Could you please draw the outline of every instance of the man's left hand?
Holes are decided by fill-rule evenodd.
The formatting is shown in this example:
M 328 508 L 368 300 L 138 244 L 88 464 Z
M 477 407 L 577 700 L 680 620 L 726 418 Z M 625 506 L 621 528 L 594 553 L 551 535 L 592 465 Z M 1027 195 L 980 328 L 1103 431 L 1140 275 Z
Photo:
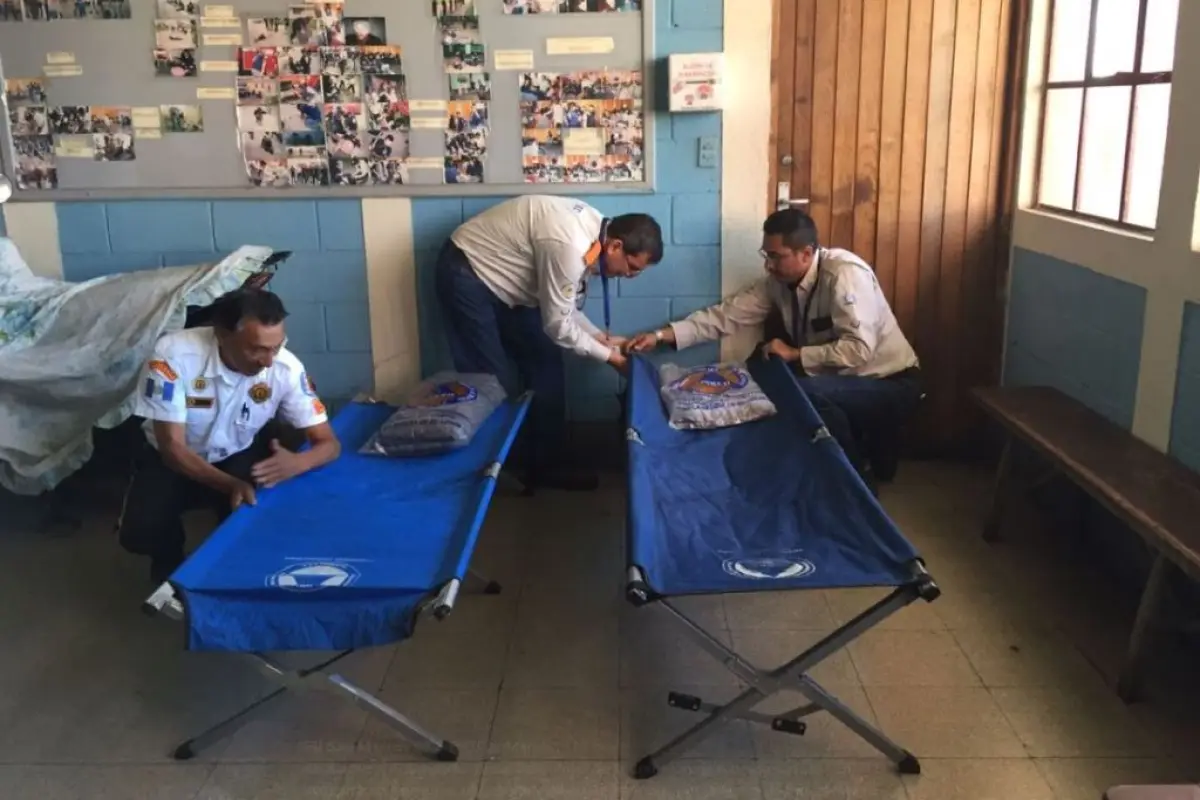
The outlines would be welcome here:
M 801 354 L 799 349 L 790 346 L 780 339 L 777 338 L 772 340 L 763 347 L 762 352 L 765 357 L 775 355 L 785 361 L 790 362 L 799 360 Z
M 255 464 L 252 469 L 252 475 L 256 483 L 263 488 L 270 488 L 298 474 L 302 471 L 300 456 L 284 448 L 276 438 L 269 443 L 272 454 L 266 459 Z

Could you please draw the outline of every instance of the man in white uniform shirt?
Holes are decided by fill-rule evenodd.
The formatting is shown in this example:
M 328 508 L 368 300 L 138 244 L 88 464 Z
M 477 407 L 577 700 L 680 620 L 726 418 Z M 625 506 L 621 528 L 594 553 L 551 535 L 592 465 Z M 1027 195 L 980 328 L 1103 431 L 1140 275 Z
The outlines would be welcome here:
M 241 288 L 218 299 L 212 307 L 212 325 L 170 333 L 158 340 L 139 387 L 135 416 L 142 417 L 150 447 L 136 473 L 125 502 L 119 537 L 126 550 L 151 557 L 151 577 L 156 583 L 166 579 L 184 559 L 185 535 L 180 515 L 194 507 L 212 507 L 222 518 L 241 505 L 255 505 L 257 489 L 268 488 L 337 459 L 341 449 L 313 383 L 299 360 L 285 348 L 284 320 L 287 313 L 277 295 L 262 289 Z M 281 445 L 272 421 L 278 416 L 303 433 L 310 446 L 305 452 L 295 453 Z
M 873 474 L 886 480 L 895 469 L 895 439 L 899 427 L 922 397 L 918 358 L 903 334 L 871 267 L 850 251 L 819 247 L 816 225 L 807 214 L 791 208 L 773 213 L 764 223 L 762 252 L 768 275 L 717 305 L 701 310 L 658 331 L 635 336 L 626 349 L 645 352 L 664 342 L 682 349 L 764 323 L 774 311 L 781 317 L 789 336 L 770 340 L 762 349 L 793 364 L 810 398 L 854 465 L 866 479 Z
M 598 329 L 582 312 L 589 276 L 630 279 L 661 260 L 663 254 L 662 229 L 650 215 L 628 214 L 609 219 L 588 204 L 571 198 L 529 195 L 504 201 L 461 225 L 442 249 L 437 263 L 436 288 L 456 371 L 492 374 L 505 381 L 509 359 L 514 361 L 525 386 L 535 392 L 530 422 L 532 442 L 532 483 L 550 488 L 587 491 L 596 485 L 596 477 L 567 467 L 563 455 L 566 410 L 564 352 L 625 369 L 626 358 L 621 349 L 625 340 Z

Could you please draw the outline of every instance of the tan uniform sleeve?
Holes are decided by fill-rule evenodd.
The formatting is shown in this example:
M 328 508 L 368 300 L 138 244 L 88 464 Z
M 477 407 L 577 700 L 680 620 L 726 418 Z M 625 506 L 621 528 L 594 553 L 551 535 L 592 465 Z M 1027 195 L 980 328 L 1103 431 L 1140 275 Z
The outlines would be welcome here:
M 766 320 L 773 306 L 768 283 L 769 278 L 763 278 L 720 303 L 692 313 L 682 320 L 671 323 L 678 349 L 682 350 L 693 345 L 731 335 L 746 327 L 760 325 Z

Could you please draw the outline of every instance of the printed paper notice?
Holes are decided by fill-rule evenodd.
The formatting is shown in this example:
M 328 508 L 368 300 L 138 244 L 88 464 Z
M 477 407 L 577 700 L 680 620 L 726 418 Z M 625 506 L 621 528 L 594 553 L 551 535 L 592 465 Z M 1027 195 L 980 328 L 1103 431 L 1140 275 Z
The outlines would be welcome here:
M 442 100 L 409 100 L 409 107 L 411 112 L 445 112 L 447 108 L 447 102 Z
M 155 106 L 148 107 L 132 107 L 131 112 L 132 126 L 136 129 L 158 129 L 161 125 L 161 113 L 159 107 Z
M 405 162 L 409 169 L 436 169 L 440 170 L 444 168 L 445 162 L 444 158 L 440 157 L 411 157 Z
M 239 18 L 235 17 L 224 18 L 220 17 L 201 17 L 200 22 L 201 28 L 230 28 L 241 29 L 241 22 Z
M 58 51 L 47 53 L 46 60 L 46 64 L 53 65 L 75 64 L 75 56 L 72 52 Z
M 551 38 L 546 40 L 547 54 L 552 55 L 605 54 L 614 52 L 615 42 L 612 37 L 571 37 L 569 38 Z
M 93 138 L 89 135 L 69 135 L 56 137 L 55 154 L 63 158 L 94 158 L 94 151 Z
M 238 16 L 234 6 L 230 5 L 205 5 L 203 9 L 203 17 L 209 18 L 228 19 L 234 19 Z
M 510 70 L 528 70 L 534 68 L 534 54 L 532 50 L 495 50 L 494 55 L 494 68 L 499 71 Z
M 162 132 L 160 128 L 135 128 L 134 135 L 136 139 L 162 139 Z
M 227 99 L 232 100 L 237 98 L 236 89 L 232 87 L 199 87 L 196 91 L 196 95 L 198 99 L 207 100 L 223 100 Z
M 77 65 L 46 65 L 43 70 L 45 77 L 74 77 L 82 75 L 83 71 L 81 67 Z
M 203 35 L 202 40 L 203 45 L 208 46 L 240 46 L 243 41 L 241 32 L 230 34 L 207 34 Z
M 563 152 L 565 156 L 583 156 L 604 155 L 606 151 L 605 129 L 599 128 L 572 128 L 566 129 L 563 139 Z
M 447 122 L 445 118 L 439 116 L 437 117 L 410 117 L 410 123 L 412 129 L 441 129 L 447 127 Z
M 235 61 L 201 61 L 199 66 L 200 72 L 238 72 L 238 63 Z

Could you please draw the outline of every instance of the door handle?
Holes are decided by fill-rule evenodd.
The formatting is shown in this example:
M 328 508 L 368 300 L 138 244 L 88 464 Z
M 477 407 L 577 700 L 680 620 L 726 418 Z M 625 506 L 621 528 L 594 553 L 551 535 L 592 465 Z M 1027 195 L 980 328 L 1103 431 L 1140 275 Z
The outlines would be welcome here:
M 784 181 L 780 181 L 777 186 L 776 201 L 776 210 L 782 210 L 791 207 L 807 207 L 810 203 L 809 198 L 801 198 L 795 199 L 791 198 L 791 186 L 790 182 Z

